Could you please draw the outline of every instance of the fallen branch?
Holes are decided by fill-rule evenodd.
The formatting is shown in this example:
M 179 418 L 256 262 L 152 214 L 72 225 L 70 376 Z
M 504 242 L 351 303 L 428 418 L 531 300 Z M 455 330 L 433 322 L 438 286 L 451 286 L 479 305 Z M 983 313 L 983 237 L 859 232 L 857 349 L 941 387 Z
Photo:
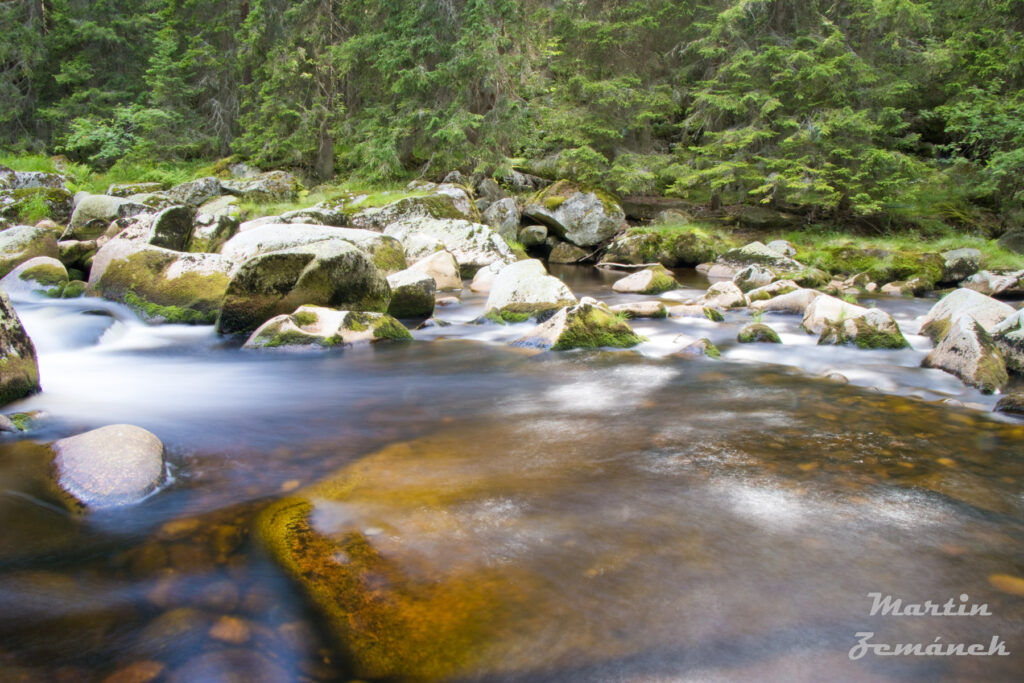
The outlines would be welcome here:
M 625 270 L 642 269 L 658 265 L 658 263 L 634 264 L 626 264 L 607 262 L 597 263 L 597 268 L 621 269 Z

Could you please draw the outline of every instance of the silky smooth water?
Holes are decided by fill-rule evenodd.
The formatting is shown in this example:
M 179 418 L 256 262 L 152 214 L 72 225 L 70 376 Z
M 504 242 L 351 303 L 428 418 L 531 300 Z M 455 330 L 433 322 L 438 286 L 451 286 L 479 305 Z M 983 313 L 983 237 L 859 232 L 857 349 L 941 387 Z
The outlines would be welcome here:
M 460 304 L 435 313 L 452 325 L 413 332 L 417 341 L 316 353 L 247 351 L 205 327 L 147 327 L 122 306 L 92 299 L 15 301 L 39 354 L 43 393 L 4 409 L 43 411 L 28 439 L 3 436 L 0 451 L 0 680 L 99 680 L 124 667 L 160 672 L 170 680 L 345 680 L 350 674 L 344 651 L 251 535 L 253 518 L 270 503 L 399 441 L 443 437 L 454 452 L 478 455 L 441 463 L 451 486 L 488 471 L 499 493 L 447 513 L 471 544 L 444 533 L 414 535 L 406 507 L 373 506 L 374 523 L 395 528 L 392 552 L 442 574 L 453 556 L 478 564 L 502 562 L 545 580 L 535 595 L 530 667 L 493 667 L 490 679 L 602 681 L 751 680 L 1011 680 L 1020 671 L 1024 604 L 998 577 L 1024 575 L 1023 425 L 988 412 L 994 402 L 947 374 L 918 367 L 930 345 L 914 322 L 933 302 L 880 299 L 876 303 L 895 315 L 915 348 L 897 352 L 816 346 L 795 316 L 765 315 L 784 345 L 740 345 L 733 341 L 747 314 L 729 313 L 725 324 L 689 319 L 634 322 L 649 341 L 633 352 L 530 353 L 506 346 L 530 325 L 476 326 L 486 297 L 465 290 Z M 72 518 L 48 496 L 35 443 L 114 423 L 132 423 L 153 431 L 165 443 L 173 478 L 167 487 L 138 506 Z M 998 635 L 1008 643 L 1009 657 L 846 657 L 858 631 L 877 631 L 879 642 L 972 642 Z M 962 593 L 989 604 L 994 616 L 965 618 L 869 617 L 870 591 L 942 601 Z M 617 274 L 567 266 L 554 271 L 577 293 L 616 303 L 634 299 L 609 289 Z M 673 359 L 670 354 L 700 336 L 712 339 L 723 351 L 722 361 Z M 701 279 L 689 274 L 691 289 L 668 293 L 667 302 L 699 294 Z M 845 374 L 850 386 L 823 379 L 827 370 Z M 540 490 L 530 468 L 552 473 Z

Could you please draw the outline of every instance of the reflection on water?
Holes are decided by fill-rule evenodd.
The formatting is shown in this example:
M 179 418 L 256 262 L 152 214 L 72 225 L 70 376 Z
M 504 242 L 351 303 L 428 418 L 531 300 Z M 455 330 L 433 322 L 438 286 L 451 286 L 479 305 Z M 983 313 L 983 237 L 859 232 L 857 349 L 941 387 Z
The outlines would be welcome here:
M 529 354 L 498 344 L 521 334 L 525 326 L 469 326 L 486 299 L 466 292 L 462 305 L 437 312 L 456 325 L 417 332 L 418 342 L 313 355 L 250 353 L 202 328 L 142 326 L 121 306 L 93 300 L 17 303 L 39 351 L 44 393 L 5 409 L 45 411 L 34 438 L 41 442 L 118 421 L 155 431 L 167 446 L 176 483 L 138 507 L 74 520 L 52 504 L 34 443 L 4 436 L 0 456 L 0 680 L 99 680 L 119 669 L 160 671 L 171 680 L 216 680 L 230 670 L 248 680 L 338 680 L 352 674 L 346 653 L 250 535 L 254 519 L 267 505 L 360 462 L 377 479 L 352 500 L 322 501 L 312 522 L 327 537 L 354 528 L 412 577 L 517 577 L 506 620 L 495 624 L 468 673 L 521 680 L 1010 680 L 1020 669 L 1022 600 L 992 587 L 991 575 L 1024 575 L 1021 527 L 1024 426 L 907 397 L 955 397 L 987 407 L 991 402 L 942 372 L 918 369 L 928 343 L 911 337 L 916 349 L 884 353 L 817 347 L 792 318 L 771 319 L 788 345 L 747 347 L 733 343 L 742 313 L 717 326 L 702 320 L 641 321 L 636 327 L 651 339 L 638 353 Z M 1015 655 L 1005 658 L 845 658 L 856 631 L 875 630 L 883 642 L 970 642 L 998 633 Z M 869 618 L 870 590 L 925 600 L 968 594 L 991 605 L 993 618 Z M 722 346 L 726 363 L 669 359 L 679 336 L 708 336 Z M 605 274 L 578 269 L 562 272 L 579 295 L 608 294 Z M 908 332 L 928 303 L 911 302 L 897 316 Z M 808 377 L 835 368 L 860 388 Z M 447 500 L 421 500 L 417 487 L 450 492 Z M 396 455 L 393 444 L 423 438 Z

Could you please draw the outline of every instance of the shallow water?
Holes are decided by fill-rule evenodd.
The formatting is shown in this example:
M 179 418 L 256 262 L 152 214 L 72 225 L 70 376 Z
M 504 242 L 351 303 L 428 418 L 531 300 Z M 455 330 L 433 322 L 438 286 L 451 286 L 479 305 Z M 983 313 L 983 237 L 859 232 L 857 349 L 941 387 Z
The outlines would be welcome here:
M 931 301 L 877 300 L 899 320 L 915 349 L 882 352 L 818 346 L 793 317 L 766 315 L 785 345 L 736 345 L 735 333 L 750 317 L 733 312 L 722 325 L 702 320 L 637 321 L 634 328 L 651 339 L 635 352 L 528 353 L 505 346 L 530 327 L 466 325 L 483 312 L 485 297 L 464 291 L 461 304 L 436 312 L 453 325 L 414 332 L 418 341 L 321 354 L 244 352 L 206 328 L 143 326 L 124 307 L 96 300 L 15 302 L 39 352 L 43 393 L 4 409 L 45 411 L 30 441 L 4 437 L 0 449 L 0 680 L 99 680 L 125 666 L 148 662 L 173 680 L 221 680 L 227 671 L 251 680 L 344 680 L 353 672 L 314 613 L 251 536 L 252 518 L 273 501 L 394 444 L 418 438 L 443 439 L 455 456 L 409 461 L 409 471 L 442 478 L 456 491 L 475 476 L 488 476 L 490 495 L 477 498 L 467 486 L 456 507 L 425 509 L 448 520 L 428 534 L 407 504 L 379 505 L 320 519 L 326 534 L 350 524 L 393 529 L 376 541 L 399 561 L 445 578 L 453 556 L 471 568 L 500 566 L 537 580 L 525 629 L 504 632 L 471 677 L 597 681 L 742 680 L 1012 680 L 1021 667 L 1022 600 L 992 587 L 991 575 L 1024 575 L 1023 425 L 987 413 L 994 402 L 943 372 L 919 368 L 930 342 L 912 334 Z M 73 519 L 52 504 L 42 480 L 38 443 L 121 421 L 156 432 L 167 447 L 174 480 L 140 506 Z M 972 642 L 1000 635 L 1014 655 L 989 658 L 867 657 L 852 663 L 845 654 L 864 630 L 877 631 L 880 642 Z M 869 618 L 870 591 L 941 601 L 963 593 L 992 606 L 992 618 Z M 616 303 L 633 299 L 610 291 L 616 273 L 569 266 L 555 270 L 576 293 Z M 724 362 L 679 360 L 668 354 L 705 335 L 722 348 Z M 702 280 L 688 273 L 690 289 L 669 293 L 666 301 L 698 295 Z M 817 377 L 830 369 L 848 376 L 851 386 Z M 947 397 L 973 405 L 973 410 L 939 405 Z M 382 481 L 400 494 L 401 480 Z

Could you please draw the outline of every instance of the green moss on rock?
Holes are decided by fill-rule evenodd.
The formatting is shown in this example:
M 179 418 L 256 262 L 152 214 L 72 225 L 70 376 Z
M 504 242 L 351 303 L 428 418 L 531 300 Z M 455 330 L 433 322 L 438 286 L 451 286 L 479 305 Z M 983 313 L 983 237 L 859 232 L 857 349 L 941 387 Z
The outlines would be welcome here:
M 556 351 L 576 349 L 594 349 L 607 347 L 616 348 L 630 348 L 644 342 L 645 338 L 636 334 L 626 322 L 603 307 L 584 304 L 576 307 L 576 312 L 569 315 L 565 329 L 551 348 Z

